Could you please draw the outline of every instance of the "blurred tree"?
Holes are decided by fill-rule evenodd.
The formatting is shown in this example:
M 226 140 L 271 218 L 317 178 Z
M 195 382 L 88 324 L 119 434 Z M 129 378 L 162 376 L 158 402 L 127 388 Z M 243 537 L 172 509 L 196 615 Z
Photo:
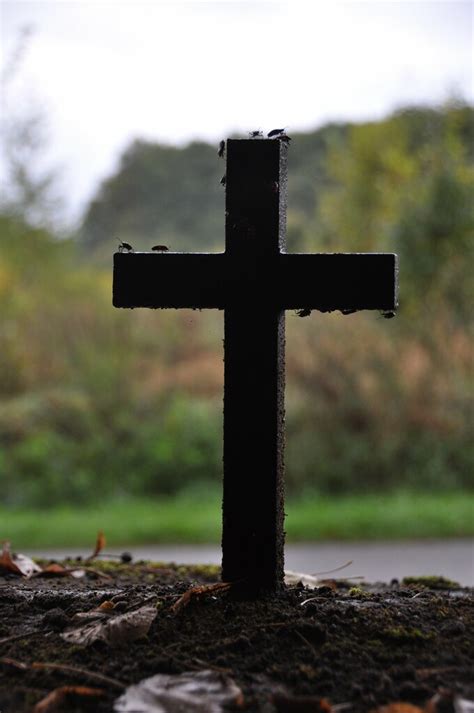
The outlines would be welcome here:
M 219 183 L 225 169 L 225 162 L 217 158 L 217 148 L 196 142 L 179 149 L 136 139 L 126 150 L 122 156 L 118 170 L 104 182 L 86 212 L 80 232 L 81 244 L 99 259 L 108 259 L 115 235 L 132 243 L 149 247 L 155 242 L 170 244 L 174 249 L 183 250 L 224 249 L 224 192 Z M 307 246 L 307 236 L 303 227 L 314 212 L 319 193 L 328 181 L 325 165 L 327 154 L 331 146 L 343 140 L 347 132 L 347 125 L 328 125 L 312 133 L 295 135 L 289 156 L 289 202 L 291 209 L 289 216 L 288 250 L 303 251 Z
M 107 256 L 107 265 L 78 264 L 75 244 L 13 216 L 0 216 L 0 475 L 3 501 L 20 504 L 91 501 L 120 494 L 171 493 L 198 480 L 217 483 L 220 477 L 222 417 L 222 315 L 210 310 L 198 315 L 168 310 L 124 312 L 110 308 L 110 257 L 115 235 L 150 248 L 151 241 L 170 243 L 173 248 L 205 249 L 224 242 L 224 194 L 218 182 L 225 169 L 214 148 L 198 142 L 180 150 L 138 140 L 128 148 L 115 175 L 106 181 L 89 207 L 81 233 L 89 254 Z M 439 109 L 411 108 L 378 122 L 355 125 L 335 125 L 295 137 L 289 152 L 289 187 L 288 244 L 290 250 L 396 250 L 401 256 L 401 312 L 390 323 L 371 314 L 312 316 L 304 321 L 289 314 L 287 321 L 288 488 L 293 491 L 313 487 L 329 492 L 414 488 L 473 488 L 472 403 L 472 346 L 467 327 L 471 278 L 474 111 L 471 107 L 453 102 Z
M 321 197 L 312 220 L 320 228 L 322 241 L 326 248 L 337 251 L 349 250 L 374 251 L 387 250 L 399 253 L 402 267 L 400 274 L 402 305 L 412 316 L 426 314 L 426 310 L 453 309 L 460 319 L 465 319 L 472 290 L 469 263 L 473 256 L 474 218 L 472 197 L 474 190 L 473 142 L 474 109 L 456 102 L 447 105 L 440 110 L 411 108 L 397 113 L 385 121 L 352 126 L 345 143 L 335 145 L 327 158 L 327 170 L 332 180 Z
M 118 171 L 104 182 L 87 210 L 80 233 L 82 244 L 98 256 L 109 255 L 116 236 L 135 245 L 137 241 L 149 249 L 156 242 L 169 245 L 176 250 L 214 248 L 223 245 L 224 231 L 224 192 L 219 183 L 226 165 L 217 158 L 217 150 L 206 144 L 194 142 L 182 150 L 136 139 L 122 155 Z

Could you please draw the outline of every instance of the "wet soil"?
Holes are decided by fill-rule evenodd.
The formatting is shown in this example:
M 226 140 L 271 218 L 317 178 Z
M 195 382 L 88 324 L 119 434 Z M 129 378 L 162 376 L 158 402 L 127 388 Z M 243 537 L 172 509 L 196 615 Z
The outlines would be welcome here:
M 177 673 L 210 669 L 231 677 L 243 691 L 244 708 L 247 713 L 304 710 L 301 695 L 327 699 L 333 704 L 350 703 L 352 713 L 365 713 L 386 702 L 403 701 L 422 706 L 439 688 L 447 688 L 466 699 L 474 699 L 474 616 L 473 591 L 436 579 L 416 579 L 384 585 L 356 585 L 343 581 L 312 589 L 300 583 L 286 587 L 279 595 L 251 601 L 242 600 L 232 591 L 214 591 L 193 599 L 176 613 L 170 609 L 182 594 L 193 585 L 219 581 L 219 570 L 214 567 L 182 567 L 144 562 L 119 564 L 98 561 L 90 565 L 94 570 L 79 580 L 71 577 L 23 579 L 10 573 L 0 577 L 0 713 L 33 712 L 35 704 L 53 689 L 67 685 L 98 687 L 104 694 L 97 698 L 67 696 L 55 711 L 110 712 L 124 687 L 158 673 Z M 60 633 L 71 626 L 73 615 L 90 610 L 105 601 L 113 601 L 114 613 L 132 611 L 145 602 L 157 605 L 157 615 L 146 637 L 118 647 L 99 641 L 84 647 L 62 640 Z M 54 663 L 61 668 L 33 667 L 32 663 Z M 91 671 L 115 681 L 95 680 Z M 280 697 L 281 708 L 270 702 Z

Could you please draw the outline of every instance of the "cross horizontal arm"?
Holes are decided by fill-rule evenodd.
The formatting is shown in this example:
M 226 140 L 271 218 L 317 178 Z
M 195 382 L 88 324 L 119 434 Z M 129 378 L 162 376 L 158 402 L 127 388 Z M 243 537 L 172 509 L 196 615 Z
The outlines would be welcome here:
M 243 302 L 256 307 L 264 305 L 278 309 L 351 310 L 373 309 L 390 311 L 397 308 L 397 256 L 393 254 L 291 254 L 279 253 L 273 258 L 261 259 L 249 250 L 246 259 L 234 259 L 227 253 L 115 253 L 114 258 L 114 278 L 113 303 L 115 307 L 184 308 L 223 308 Z
M 162 308 L 224 308 L 225 258 L 224 253 L 147 253 L 114 253 L 113 302 L 114 307 L 130 308 L 137 307 Z
M 378 310 L 385 311 L 396 310 L 398 303 L 398 262 L 397 255 L 388 253 L 324 253 L 320 254 L 280 254 L 279 259 L 279 283 L 276 289 L 276 297 L 281 309 L 295 309 L 306 308 L 323 311 L 340 310 Z

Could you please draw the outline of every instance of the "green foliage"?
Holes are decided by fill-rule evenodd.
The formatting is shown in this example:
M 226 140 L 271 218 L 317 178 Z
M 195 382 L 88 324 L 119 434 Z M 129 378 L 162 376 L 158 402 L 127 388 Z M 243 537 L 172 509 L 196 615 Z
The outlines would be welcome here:
M 0 216 L 0 476 L 3 503 L 13 506 L 70 502 L 76 505 L 106 498 L 172 495 L 195 483 L 218 484 L 221 477 L 222 437 L 222 315 L 213 312 L 125 310 L 112 309 L 110 257 L 116 234 L 140 247 L 169 242 L 174 248 L 206 249 L 223 243 L 223 193 L 218 181 L 225 169 L 214 148 L 198 142 L 179 150 L 140 141 L 128 148 L 116 174 L 104 183 L 86 213 L 80 241 L 62 240 L 11 217 Z M 473 109 L 454 104 L 440 109 L 409 109 L 378 123 L 328 126 L 310 134 L 295 136 L 290 150 L 289 247 L 294 250 L 394 250 L 401 255 L 401 312 L 389 322 L 374 314 L 287 316 L 287 491 L 303 494 L 309 485 L 331 494 L 393 491 L 401 487 L 442 491 L 473 488 L 474 456 L 470 426 L 472 370 L 472 346 L 468 328 L 468 311 L 472 298 L 471 268 L 473 239 L 472 191 L 474 178 Z
M 328 169 L 334 183 L 322 195 L 316 221 L 326 246 L 334 250 L 388 250 L 397 252 L 400 257 L 400 290 L 403 310 L 420 326 L 428 310 L 448 309 L 451 316 L 465 321 L 467 306 L 474 296 L 468 266 L 474 256 L 474 166 L 472 161 L 474 113 L 470 107 L 453 105 L 439 111 L 428 109 L 414 109 L 403 111 L 382 122 L 352 126 L 346 143 L 337 145 L 328 157 Z

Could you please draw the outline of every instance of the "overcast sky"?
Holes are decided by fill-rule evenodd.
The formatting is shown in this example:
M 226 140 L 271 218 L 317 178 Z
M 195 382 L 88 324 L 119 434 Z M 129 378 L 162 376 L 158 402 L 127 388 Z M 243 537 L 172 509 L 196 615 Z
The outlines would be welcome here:
M 77 213 L 101 180 L 113 170 L 121 152 L 135 136 L 179 145 L 197 137 L 216 142 L 231 132 L 288 125 L 288 132 L 314 128 L 329 120 L 376 119 L 407 103 L 437 104 L 454 95 L 473 101 L 473 3 L 452 1 L 358 2 L 226 2 L 142 2 L 59 0 L 55 2 L 3 1 L 1 5 L 2 64 L 10 56 L 21 28 L 28 24 L 35 28 L 14 87 L 1 98 L 4 112 L 14 96 L 31 96 L 44 105 L 50 124 L 52 158 L 64 166 L 64 188 L 71 214 Z

